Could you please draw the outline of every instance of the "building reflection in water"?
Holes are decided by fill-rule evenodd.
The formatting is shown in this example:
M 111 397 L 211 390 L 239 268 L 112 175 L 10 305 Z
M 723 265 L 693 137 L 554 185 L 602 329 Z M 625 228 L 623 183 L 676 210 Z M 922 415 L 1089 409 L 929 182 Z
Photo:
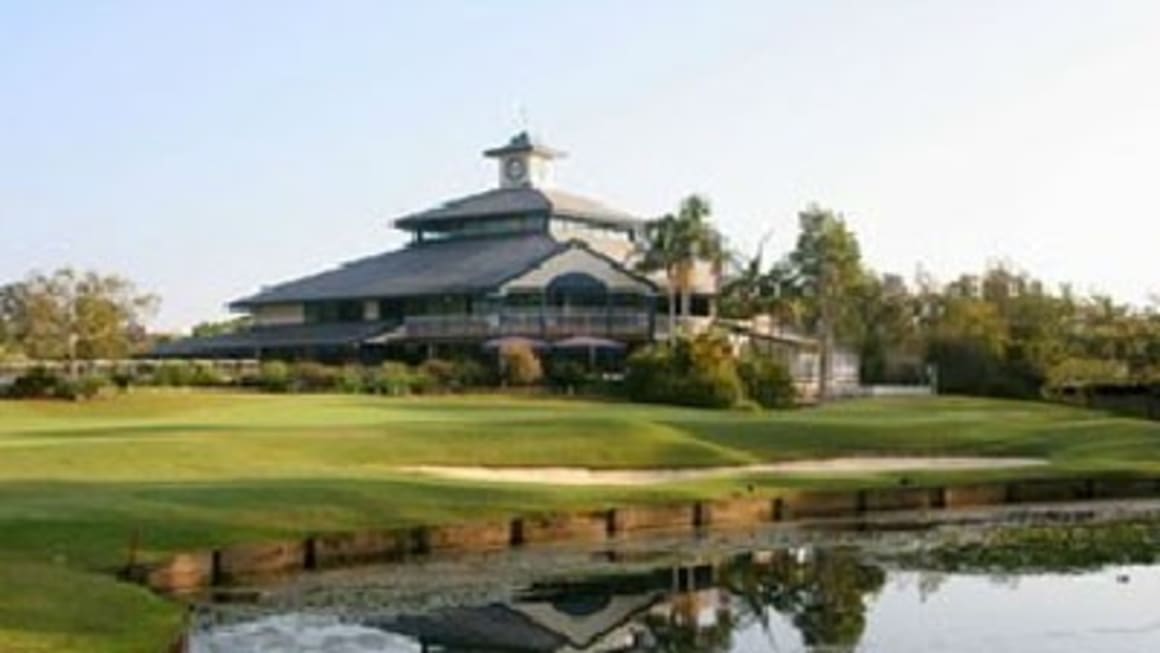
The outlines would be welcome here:
M 755 552 L 719 561 L 706 560 L 677 567 L 534 586 L 515 601 L 475 607 L 456 607 L 377 621 L 369 625 L 415 639 L 422 651 L 607 651 L 726 652 L 734 649 L 737 632 L 759 630 L 772 640 L 775 634 L 770 622 L 775 613 L 794 625 L 808 649 L 820 651 L 851 651 L 864 633 L 869 599 L 883 587 L 886 575 L 881 568 L 865 563 L 852 550 L 800 548 Z

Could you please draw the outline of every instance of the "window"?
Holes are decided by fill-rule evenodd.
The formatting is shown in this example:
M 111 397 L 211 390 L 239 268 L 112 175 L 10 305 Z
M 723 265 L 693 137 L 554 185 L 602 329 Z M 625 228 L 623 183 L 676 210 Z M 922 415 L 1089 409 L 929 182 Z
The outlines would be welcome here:
M 341 300 L 337 301 L 330 301 L 312 302 L 305 304 L 304 309 L 305 322 L 312 323 L 358 322 L 364 320 L 364 309 L 363 302 L 359 300 Z
M 404 301 L 400 299 L 383 299 L 378 302 L 379 306 L 379 319 L 386 321 L 396 321 L 401 320 L 404 316 Z
M 506 308 L 517 309 L 529 309 L 533 308 L 538 309 L 543 305 L 544 299 L 543 295 L 538 292 L 514 292 L 503 297 L 503 304 Z
M 691 315 L 701 317 L 711 316 L 711 297 L 704 295 L 693 295 L 690 299 L 690 311 Z
M 414 297 L 405 299 L 403 306 L 406 316 L 446 315 L 471 313 L 472 297 L 464 295 L 442 295 L 438 296 Z
M 648 296 L 638 294 L 616 293 L 611 296 L 611 306 L 618 308 L 628 308 L 645 309 L 648 305 Z
M 581 238 L 596 238 L 631 241 L 633 239 L 631 230 L 594 223 L 589 221 L 557 216 L 552 218 L 552 232 L 559 237 L 566 238 L 572 237 Z
M 417 237 L 419 241 L 434 241 L 470 237 L 524 233 L 542 231 L 544 227 L 544 219 L 539 216 L 497 216 L 485 218 L 476 218 L 464 221 L 433 224 L 419 231 Z

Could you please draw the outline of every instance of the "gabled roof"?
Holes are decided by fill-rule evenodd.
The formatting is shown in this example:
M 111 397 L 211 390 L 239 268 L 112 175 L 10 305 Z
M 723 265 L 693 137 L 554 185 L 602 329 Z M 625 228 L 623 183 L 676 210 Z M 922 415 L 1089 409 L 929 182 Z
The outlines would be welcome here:
M 425 644 L 436 644 L 446 650 L 499 651 L 536 653 L 552 653 L 562 650 L 568 643 L 566 638 L 543 627 L 501 603 L 475 607 L 454 607 L 437 610 L 427 614 L 405 615 L 372 624 L 389 632 L 411 636 Z
M 613 226 L 630 227 L 641 227 L 644 222 L 623 211 L 606 206 L 595 200 L 559 190 L 530 187 L 499 188 L 451 200 L 435 208 L 398 219 L 394 224 L 401 229 L 412 229 L 422 225 L 475 218 L 509 215 L 546 214 L 584 219 Z
M 445 293 L 461 293 L 492 289 L 544 259 L 568 248 L 569 244 L 559 242 L 542 233 L 512 236 L 469 238 L 414 244 L 402 249 L 354 261 L 328 271 L 269 287 L 254 295 L 234 302 L 232 306 L 242 308 L 265 304 L 290 303 L 321 300 L 417 296 Z
M 504 280 L 503 285 L 506 286 L 510 284 L 518 286 L 520 281 L 528 274 L 535 274 L 536 270 L 540 265 L 547 264 L 558 255 L 569 249 L 580 250 L 605 263 L 611 268 L 634 283 L 610 285 L 609 290 L 614 292 L 623 291 L 642 286 L 650 292 L 656 292 L 662 288 L 658 283 L 626 266 L 623 262 L 613 258 L 580 239 L 572 239 L 564 243 L 564 247 L 555 253 L 530 266 L 520 273 Z M 562 276 L 571 276 L 570 272 L 564 271 Z M 587 271 L 581 270 L 575 270 L 584 273 L 587 277 Z

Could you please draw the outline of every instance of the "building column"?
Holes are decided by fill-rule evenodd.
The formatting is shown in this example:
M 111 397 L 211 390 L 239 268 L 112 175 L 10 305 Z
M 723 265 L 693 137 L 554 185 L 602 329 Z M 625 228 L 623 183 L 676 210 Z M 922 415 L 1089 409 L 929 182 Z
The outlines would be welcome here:
M 542 290 L 540 294 L 540 317 L 539 315 L 540 330 L 539 334 L 541 338 L 546 338 L 547 330 L 546 318 L 547 302 L 547 294 L 546 290 Z
M 612 314 L 613 304 L 613 293 L 609 292 L 605 292 L 605 335 L 610 337 L 613 332 L 612 326 L 613 320 Z

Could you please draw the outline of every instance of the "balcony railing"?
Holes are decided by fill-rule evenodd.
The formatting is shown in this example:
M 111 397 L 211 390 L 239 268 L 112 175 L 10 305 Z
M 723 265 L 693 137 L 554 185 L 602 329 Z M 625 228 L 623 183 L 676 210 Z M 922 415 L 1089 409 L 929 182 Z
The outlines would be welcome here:
M 404 321 L 405 336 L 412 338 L 486 338 L 502 336 L 522 336 L 542 338 L 557 338 L 575 336 L 590 336 L 620 338 L 648 338 L 651 333 L 650 312 L 635 309 L 583 310 L 570 309 L 566 310 L 548 308 L 543 310 L 506 310 L 502 312 L 483 314 L 453 314 L 407 317 Z

